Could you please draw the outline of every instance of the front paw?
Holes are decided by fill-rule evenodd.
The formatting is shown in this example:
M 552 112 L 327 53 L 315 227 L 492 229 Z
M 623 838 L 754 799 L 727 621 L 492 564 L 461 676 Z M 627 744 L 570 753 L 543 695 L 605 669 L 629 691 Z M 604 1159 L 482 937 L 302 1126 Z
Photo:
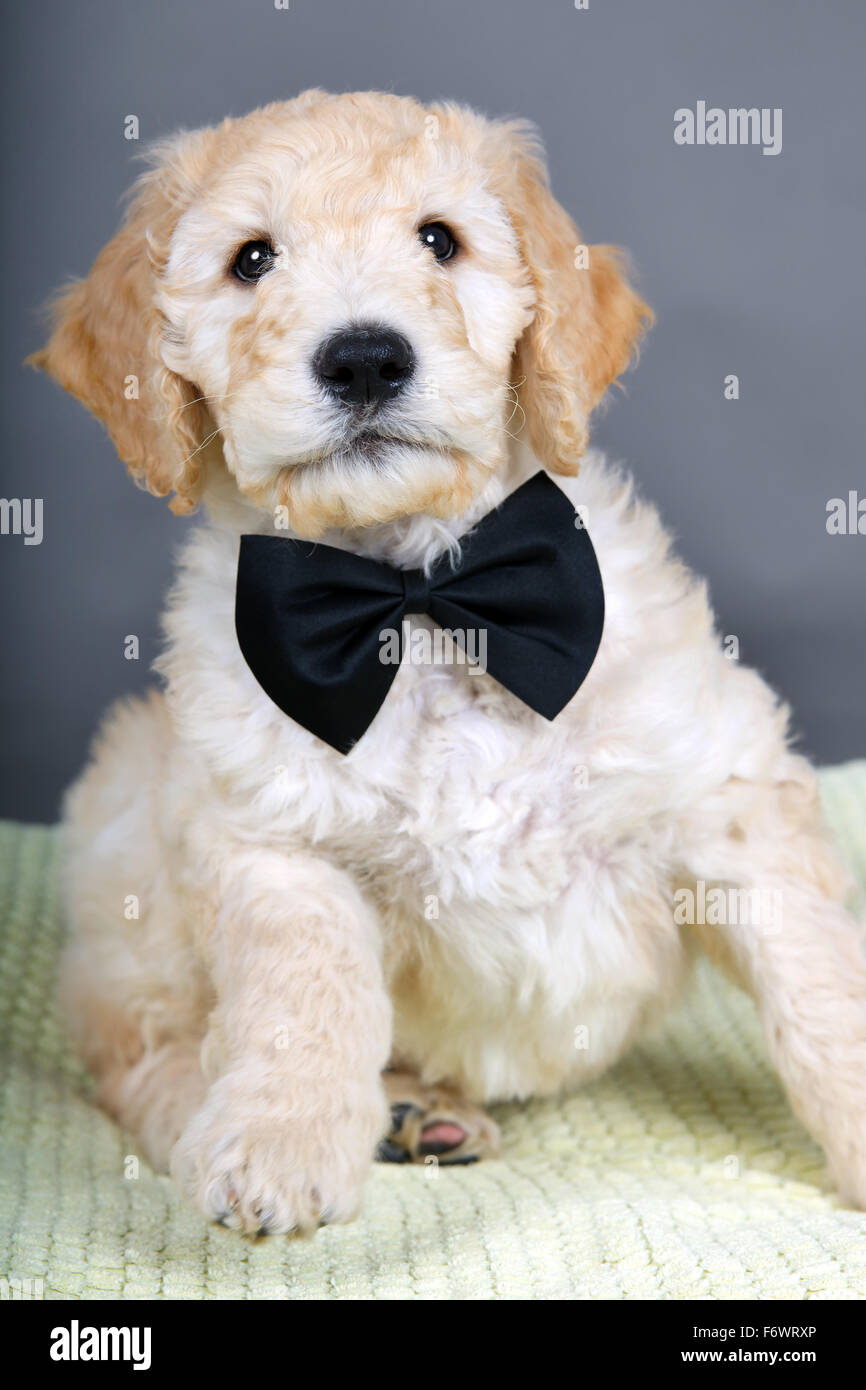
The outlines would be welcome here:
M 271 1113 L 212 1097 L 192 1119 L 172 1151 L 171 1172 L 180 1188 L 210 1220 L 249 1234 L 309 1233 L 320 1225 L 353 1220 L 359 1210 L 363 1185 L 383 1126 L 383 1106 L 372 1104 L 367 1115 L 336 1123 L 332 1117 L 305 1113 L 298 1119 L 286 1119 L 277 1108 Z

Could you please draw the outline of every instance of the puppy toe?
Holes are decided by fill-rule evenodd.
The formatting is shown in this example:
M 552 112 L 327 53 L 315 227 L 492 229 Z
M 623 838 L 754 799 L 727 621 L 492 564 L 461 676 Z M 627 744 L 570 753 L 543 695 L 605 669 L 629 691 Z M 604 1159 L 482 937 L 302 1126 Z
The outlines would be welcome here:
M 391 1126 L 390 1133 L 395 1134 L 400 1132 L 410 1115 L 424 1115 L 424 1106 L 408 1101 L 392 1103 L 391 1108 Z
M 387 1137 L 380 1142 L 376 1155 L 377 1161 L 391 1163 L 405 1163 L 411 1161 L 411 1156 L 407 1149 Z

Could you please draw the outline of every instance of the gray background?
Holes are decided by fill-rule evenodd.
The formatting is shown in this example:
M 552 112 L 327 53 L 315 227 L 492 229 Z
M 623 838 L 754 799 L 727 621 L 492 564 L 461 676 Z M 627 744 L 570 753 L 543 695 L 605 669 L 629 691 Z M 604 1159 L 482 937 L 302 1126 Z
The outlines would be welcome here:
M 183 523 L 128 481 L 100 427 L 54 385 L 19 364 L 40 341 L 37 307 L 61 280 L 84 272 L 117 223 L 119 197 L 134 175 L 137 146 L 123 139 L 124 116 L 139 115 L 142 140 L 244 111 L 314 84 L 332 89 L 383 88 L 428 99 L 455 96 L 493 114 L 522 114 L 538 122 L 548 144 L 555 188 L 589 240 L 611 240 L 629 247 L 658 321 L 641 363 L 596 429 L 596 440 L 629 464 L 672 526 L 687 560 L 708 577 L 723 631 L 739 635 L 742 652 L 793 704 L 804 748 L 825 763 L 866 754 L 864 594 L 866 536 L 827 536 L 826 500 L 858 487 L 866 494 L 864 355 L 864 119 L 862 70 L 866 6 L 829 0 L 592 0 L 586 13 L 563 0 L 294 0 L 286 13 L 266 0 L 47 0 L 5 11 L 2 401 L 4 470 L 0 496 L 45 498 L 45 539 L 40 547 L 2 536 L 2 815 L 53 820 L 59 794 L 82 763 L 90 734 L 109 698 L 144 685 L 158 639 L 157 617 Z M 755 147 L 682 148 L 673 143 L 673 111 L 703 98 L 709 105 L 783 107 L 784 152 L 772 159 Z M 141 661 L 123 660 L 123 637 L 141 636 Z M 723 400 L 723 377 L 740 375 L 741 400 Z

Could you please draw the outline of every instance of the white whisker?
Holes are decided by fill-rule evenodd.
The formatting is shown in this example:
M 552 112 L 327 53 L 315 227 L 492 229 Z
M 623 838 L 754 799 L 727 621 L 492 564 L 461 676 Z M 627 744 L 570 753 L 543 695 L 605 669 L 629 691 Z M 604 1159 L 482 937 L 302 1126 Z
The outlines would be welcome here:
M 220 432 L 219 426 L 194 450 L 182 461 L 181 467 L 184 467 L 192 458 L 212 441 Z

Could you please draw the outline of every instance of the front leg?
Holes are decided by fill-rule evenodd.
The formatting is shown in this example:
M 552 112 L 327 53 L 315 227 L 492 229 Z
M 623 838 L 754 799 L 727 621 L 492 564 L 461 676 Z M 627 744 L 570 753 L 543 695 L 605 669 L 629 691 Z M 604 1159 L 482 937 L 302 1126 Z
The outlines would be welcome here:
M 381 1076 L 390 1048 L 391 1011 L 382 976 L 379 924 L 350 875 L 311 855 L 285 856 L 273 851 L 238 849 L 219 853 L 216 904 L 203 928 L 201 944 L 216 996 L 201 1060 L 210 1088 L 202 1108 L 191 1119 L 173 1150 L 171 1169 L 179 1185 L 209 1217 L 241 1231 L 276 1233 L 314 1229 L 319 1223 L 349 1220 L 357 1214 L 363 1182 L 388 1121 Z

